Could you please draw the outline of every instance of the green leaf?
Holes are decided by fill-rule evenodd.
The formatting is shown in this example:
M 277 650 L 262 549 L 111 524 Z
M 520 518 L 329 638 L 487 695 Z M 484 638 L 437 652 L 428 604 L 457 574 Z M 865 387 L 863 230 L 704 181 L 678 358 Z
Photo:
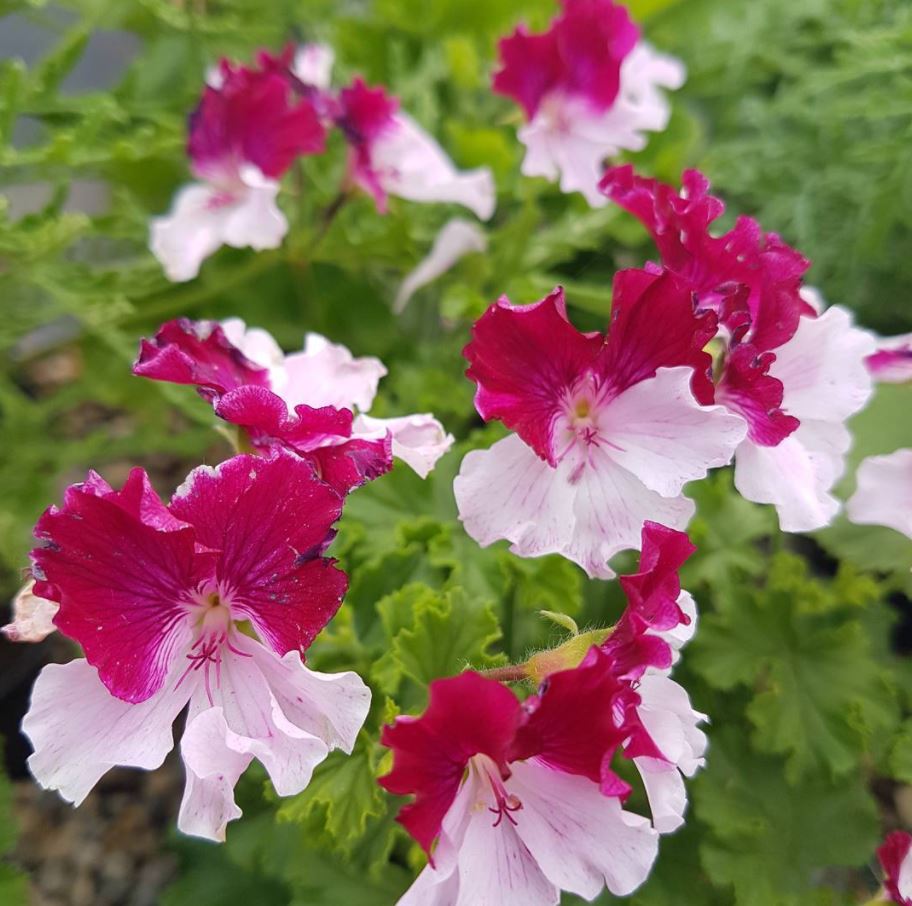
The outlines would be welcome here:
M 753 741 L 760 751 L 787 754 L 787 773 L 791 783 L 812 775 L 844 775 L 853 769 L 869 746 L 892 727 L 896 718 L 895 694 L 888 674 L 873 658 L 865 629 L 857 619 L 841 614 L 807 612 L 821 609 L 819 603 L 806 604 L 827 594 L 825 587 L 796 573 L 796 558 L 781 557 L 776 560 L 766 588 L 748 591 L 738 596 L 725 613 L 705 616 L 689 654 L 689 661 L 711 686 L 727 691 L 745 685 L 754 691 L 746 712 L 754 728 Z
M 782 760 L 757 754 L 748 749 L 745 738 L 732 727 L 712 735 L 708 767 L 693 783 L 694 807 L 697 818 L 711 829 L 701 846 L 702 863 L 715 885 L 733 885 L 737 906 L 764 906 L 806 903 L 805 892 L 815 885 L 823 868 L 861 865 L 869 860 L 880 836 L 876 805 L 859 774 L 850 776 L 835 784 L 819 776 L 809 777 L 796 787 L 785 782 Z

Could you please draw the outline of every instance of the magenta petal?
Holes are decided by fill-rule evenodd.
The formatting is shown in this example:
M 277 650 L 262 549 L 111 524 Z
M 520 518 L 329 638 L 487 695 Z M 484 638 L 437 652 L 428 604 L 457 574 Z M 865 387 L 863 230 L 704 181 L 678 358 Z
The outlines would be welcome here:
M 393 750 L 393 769 L 378 781 L 389 792 L 399 795 L 415 794 L 416 801 L 402 809 L 397 819 L 429 854 L 442 822 L 458 791 L 468 761 L 474 754 L 486 754 L 507 775 L 506 756 L 520 719 L 520 705 L 513 693 L 502 685 L 472 672 L 466 672 L 455 677 L 435 680 L 429 686 L 429 705 L 421 717 L 398 717 L 394 723 L 383 728 L 380 742 Z
M 709 311 L 696 311 L 693 293 L 687 284 L 668 271 L 657 273 L 634 269 L 618 271 L 614 277 L 611 327 L 607 344 L 600 358 L 600 370 L 604 378 L 620 392 L 634 384 L 653 376 L 660 367 L 688 366 L 693 368 L 692 390 L 698 401 L 704 405 L 712 402 L 711 356 L 703 349 L 716 333 L 717 321 L 715 314 Z
M 193 321 L 184 318 L 167 322 L 160 327 L 153 340 L 142 339 L 139 356 L 133 367 L 134 374 L 152 379 L 182 384 L 196 385 L 198 391 L 206 400 L 213 401 L 229 390 L 246 385 L 269 387 L 268 371 L 251 362 L 228 340 L 219 324 L 207 321 Z
M 593 647 L 578 667 L 554 673 L 546 678 L 538 694 L 527 699 L 523 705 L 525 719 L 518 731 L 509 756 L 511 761 L 536 757 L 558 770 L 587 777 L 614 795 L 626 796 L 630 789 L 609 770 L 613 753 L 631 734 L 630 720 L 636 721 L 635 709 L 640 700 L 629 683 L 618 679 L 611 657 L 597 647 Z
M 85 484 L 68 487 L 62 508 L 51 507 L 38 521 L 34 534 L 44 545 L 32 551 L 36 593 L 61 604 L 54 622 L 59 629 L 81 644 L 88 659 L 112 694 L 129 702 L 145 701 L 160 688 L 186 628 L 185 601 L 200 579 L 201 562 L 194 557 L 194 530 L 164 512 L 141 470 L 134 470 L 122 491 L 111 491 L 94 475 Z
M 899 888 L 899 879 L 902 866 L 907 857 L 912 846 L 912 837 L 909 833 L 902 831 L 894 831 L 888 835 L 885 841 L 877 850 L 878 859 L 885 873 L 884 884 L 887 893 L 892 901 L 900 906 L 912 906 L 912 899 L 903 896 Z
M 772 352 L 758 353 L 753 344 L 743 344 L 732 349 L 726 360 L 723 375 L 718 388 L 717 397 L 719 401 L 740 414 L 748 422 L 748 437 L 753 443 L 763 446 L 776 446 L 799 427 L 800 420 L 783 412 L 781 407 L 784 390 L 782 382 L 768 373 L 776 357 Z
M 169 509 L 178 518 L 193 524 L 199 544 L 221 552 L 215 577 L 222 593 L 231 603 L 232 609 L 249 618 L 263 639 L 281 655 L 291 650 L 305 650 L 338 609 L 347 587 L 347 576 L 322 555 L 334 535 L 332 526 L 341 514 L 342 498 L 316 477 L 310 464 L 291 454 L 280 452 L 268 459 L 250 455 L 238 455 L 215 468 L 196 468 L 173 498 Z
M 553 424 L 565 394 L 587 370 L 591 370 L 604 340 L 600 336 L 581 333 L 568 321 L 562 288 L 558 288 L 543 300 L 532 305 L 514 306 L 504 296 L 491 306 L 473 327 L 472 339 L 462 352 L 471 365 L 465 374 L 477 384 L 475 406 L 485 420 L 499 419 L 522 438 L 540 457 L 553 465 L 555 460 L 552 432 Z
M 561 64 L 556 37 L 553 30 L 541 35 L 531 35 L 524 26 L 519 26 L 513 34 L 500 40 L 498 47 L 501 67 L 495 74 L 493 80 L 493 92 L 510 97 L 522 106 L 529 120 L 533 118 L 544 95 L 560 82 Z

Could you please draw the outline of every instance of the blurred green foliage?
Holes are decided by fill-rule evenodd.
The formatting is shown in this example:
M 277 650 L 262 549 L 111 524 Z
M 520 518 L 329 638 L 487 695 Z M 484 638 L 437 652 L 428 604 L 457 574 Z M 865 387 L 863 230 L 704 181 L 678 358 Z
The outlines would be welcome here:
M 581 198 L 520 176 L 515 111 L 488 89 L 496 39 L 522 18 L 541 24 L 554 12 L 552 0 L 272 0 L 74 0 L 54 6 L 6 0 L 0 10 L 48 30 L 50 50 L 29 68 L 16 59 L 0 62 L 0 181 L 5 186 L 44 185 L 47 201 L 23 217 L 0 207 L 0 592 L 9 597 L 20 582 L 35 518 L 90 467 L 118 482 L 133 463 L 146 466 L 165 495 L 194 464 L 227 456 L 208 410 L 190 390 L 134 379 L 128 370 L 139 338 L 170 316 L 239 317 L 271 330 L 288 350 L 310 329 L 386 362 L 376 413 L 434 411 L 460 441 L 426 482 L 401 467 L 350 497 L 335 550 L 353 577 L 347 604 L 308 653 L 318 670 L 357 669 L 374 688 L 374 708 L 353 757 L 330 757 L 301 796 L 276 801 L 255 773 L 246 779 L 243 820 L 230 827 L 226 847 L 179 841 L 184 872 L 162 902 L 169 906 L 204 903 L 391 904 L 422 864 L 419 851 L 393 821 L 398 803 L 379 793 L 373 779 L 385 769 L 378 727 L 397 713 L 422 708 L 428 680 L 463 668 L 503 663 L 560 641 L 561 631 L 537 611 L 570 613 L 582 627 L 611 623 L 623 604 L 615 584 L 589 581 L 559 557 L 521 562 L 499 545 L 482 551 L 455 519 L 451 481 L 466 450 L 491 443 L 500 429 L 479 426 L 460 354 L 470 321 L 499 293 L 530 302 L 561 281 L 579 327 L 605 327 L 613 272 L 653 254 L 639 225 L 614 207 L 591 211 Z M 817 538 L 825 550 L 778 534 L 771 512 L 737 498 L 725 472 L 692 489 L 699 511 L 690 531 L 700 550 L 684 575 L 705 616 L 679 670 L 697 708 L 712 715 L 709 767 L 690 785 L 693 805 L 686 829 L 664 840 L 656 872 L 633 901 L 641 906 L 768 906 L 855 903 L 875 886 L 868 866 L 885 824 L 897 820 L 882 790 L 911 780 L 909 666 L 891 650 L 891 595 L 911 592 L 912 545 L 895 533 L 837 523 Z M 886 333 L 912 329 L 910 231 L 912 220 L 912 7 L 898 0 L 637 0 L 629 5 L 653 44 L 686 60 L 691 77 L 675 98 L 673 123 L 634 159 L 643 170 L 677 182 L 684 166 L 703 167 L 734 212 L 752 213 L 815 260 L 812 278 L 827 298 L 856 308 L 861 321 Z M 394 201 L 384 218 L 365 197 L 352 200 L 322 236 L 315 225 L 336 194 L 344 161 L 339 146 L 292 173 L 284 200 L 293 227 L 283 249 L 265 253 L 222 249 L 192 284 L 170 286 L 146 248 L 148 223 L 189 177 L 183 151 L 185 117 L 195 104 L 206 68 L 221 55 L 247 60 L 256 47 L 322 39 L 336 47 L 338 81 L 356 72 L 386 84 L 464 167 L 488 164 L 496 174 L 500 206 L 489 228 L 490 252 L 469 257 L 415 297 L 401 317 L 390 311 L 395 290 L 453 210 Z M 887 386 L 853 423 L 857 444 L 843 493 L 861 456 L 912 444 L 912 389 Z M 134 34 L 139 52 L 112 90 L 73 92 L 67 79 L 98 36 L 116 29 Z M 68 204 L 74 180 L 95 180 L 109 195 L 100 213 L 82 213 Z

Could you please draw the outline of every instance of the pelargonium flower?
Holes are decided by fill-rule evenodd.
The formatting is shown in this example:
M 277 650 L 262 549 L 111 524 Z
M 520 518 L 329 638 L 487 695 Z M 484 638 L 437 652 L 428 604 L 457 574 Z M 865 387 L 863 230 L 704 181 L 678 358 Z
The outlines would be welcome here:
M 710 358 L 703 348 L 716 332 L 716 314 L 695 312 L 690 290 L 674 276 L 627 269 L 615 276 L 611 328 L 607 336 L 579 332 L 568 320 L 561 288 L 534 305 L 515 306 L 502 297 L 474 324 L 473 337 L 463 352 L 470 364 L 467 374 L 477 385 L 475 407 L 485 420 L 499 419 L 514 433 L 487 449 L 468 453 L 453 486 L 461 518 L 469 535 L 484 546 L 505 538 L 519 556 L 538 556 L 557 552 L 579 564 L 592 576 L 613 576 L 606 562 L 619 550 L 638 547 L 643 522 L 649 520 L 683 529 L 694 512 L 693 503 L 681 494 L 684 483 L 705 476 L 709 468 L 727 464 L 746 431 L 744 421 L 720 406 L 701 405 L 711 393 Z
M 517 133 L 527 149 L 521 172 L 559 181 L 563 192 L 580 191 L 593 207 L 607 203 L 597 188 L 605 159 L 626 150 L 639 151 L 646 145 L 645 131 L 662 131 L 666 126 L 671 112 L 660 88 L 677 89 L 685 82 L 685 67 L 674 58 L 658 53 L 641 39 L 625 7 L 608 0 L 563 0 L 563 10 L 544 34 L 530 34 L 523 25 L 499 43 L 501 67 L 494 77 L 494 91 L 512 98 L 523 108 L 528 121 Z
M 866 359 L 867 366 L 875 381 L 887 383 L 904 383 L 912 381 L 912 333 L 893 337 L 877 338 L 877 350 Z
M 902 831 L 895 831 L 888 835 L 885 841 L 877 851 L 877 856 L 885 874 L 884 883 L 885 892 L 890 901 L 901 906 L 912 906 L 912 858 L 909 853 L 912 848 L 912 835 Z
M 120 492 L 114 490 L 95 473 L 66 491 L 62 508 L 50 507 L 34 529 L 40 545 L 32 554 L 36 593 L 60 604 L 54 624 L 83 647 L 85 658 L 46 667 L 37 679 L 23 729 L 35 748 L 28 764 L 39 783 L 78 805 L 112 765 L 158 768 L 173 745 L 172 723 L 189 704 L 181 751 L 187 777 L 178 823 L 182 832 L 223 840 L 227 822 L 240 816 L 232 788 L 254 757 L 264 765 L 278 794 L 286 797 L 306 788 L 314 768 L 335 747 L 350 752 L 368 709 L 370 692 L 355 673 L 321 674 L 304 667 L 303 652 L 339 608 L 348 579 L 324 554 L 341 511 L 342 501 L 300 458 L 279 452 L 269 459 L 240 454 L 214 469 L 203 466 L 193 471 L 166 507 L 141 469 L 134 469 Z
M 274 67 L 250 69 L 223 60 L 190 120 L 188 146 L 192 172 L 199 181 L 181 189 L 169 215 L 152 220 L 150 246 L 171 281 L 185 281 L 196 277 L 203 260 L 223 245 L 263 249 L 279 247 L 289 225 L 276 204 L 279 179 L 298 155 L 323 152 L 326 132 L 315 107 L 309 98 L 295 96 L 290 80 Z
M 485 167 L 463 172 L 459 171 L 435 139 L 399 108 L 398 100 L 388 95 L 383 87 L 369 88 L 361 78 L 357 78 L 340 92 L 338 98 L 339 109 L 336 122 L 348 141 L 350 148 L 349 180 L 372 196 L 379 211 L 385 213 L 389 194 L 415 202 L 448 202 L 464 205 L 485 221 L 492 216 L 497 201 L 492 173 Z
M 34 593 L 34 579 L 27 582 L 17 593 L 12 603 L 12 621 L 0 628 L 1 632 L 12 642 L 39 642 L 56 630 L 53 621 L 58 609 L 57 603 Z
M 874 456 L 864 459 L 857 470 L 857 488 L 847 505 L 847 516 L 853 523 L 887 526 L 912 538 L 912 449 L 899 449 L 888 455 Z
M 600 185 L 602 192 L 636 216 L 651 233 L 660 252 L 662 265 L 691 287 L 699 308 L 717 312 L 720 346 L 713 399 L 746 420 L 747 435 L 735 454 L 735 482 L 739 492 L 752 501 L 775 504 L 783 531 L 809 531 L 830 523 L 840 505 L 830 491 L 842 473 L 850 438 L 844 422 L 864 406 L 871 393 L 871 382 L 864 369 L 864 359 L 873 351 L 871 335 L 855 327 L 850 312 L 835 305 L 821 314 L 809 301 L 800 281 L 810 262 L 772 233 L 765 233 L 753 219 L 740 216 L 731 230 L 716 237 L 709 229 L 725 210 L 722 201 L 708 193 L 709 183 L 698 171 L 685 171 L 682 190 L 635 175 L 630 165 L 608 169 Z
M 647 819 L 623 809 L 622 802 L 629 788 L 610 768 L 611 755 L 630 731 L 636 694 L 606 669 L 608 657 L 595 647 L 578 668 L 553 674 L 537 695 L 520 704 L 513 693 L 496 682 L 471 672 L 431 682 L 429 706 L 421 717 L 400 717 L 384 730 L 380 741 L 394 751 L 393 770 L 379 781 L 384 788 L 397 795 L 415 794 L 416 800 L 402 809 L 398 819 L 429 854 L 430 862 L 399 902 L 401 906 L 461 906 L 485 902 L 542 906 L 559 903 L 561 889 L 592 899 L 606 886 L 613 894 L 628 895 L 645 880 L 657 853 L 657 835 Z
M 322 478 L 343 494 L 390 469 L 395 454 L 424 478 L 454 441 L 432 415 L 426 413 L 381 420 L 368 415 L 380 379 L 387 371 L 376 357 L 354 358 L 346 348 L 316 334 L 308 334 L 304 351 L 285 356 L 267 331 L 250 329 L 237 319 L 222 324 L 182 319 L 165 323 L 152 340 L 143 340 L 133 373 L 153 379 L 195 385 L 201 396 L 212 404 L 217 415 L 244 430 L 246 440 L 259 450 L 288 449 L 308 460 Z

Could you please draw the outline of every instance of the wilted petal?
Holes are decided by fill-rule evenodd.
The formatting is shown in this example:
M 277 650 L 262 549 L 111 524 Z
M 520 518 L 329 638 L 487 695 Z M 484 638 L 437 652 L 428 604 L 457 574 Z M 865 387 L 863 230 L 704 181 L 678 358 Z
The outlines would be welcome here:
M 40 597 L 33 592 L 34 580 L 29 580 L 17 593 L 12 603 L 13 621 L 0 629 L 11 642 L 39 642 L 55 631 L 54 618 L 59 608 L 59 603 Z
M 857 488 L 847 505 L 847 515 L 851 521 L 860 524 L 885 525 L 912 538 L 912 449 L 900 449 L 890 454 L 866 458 L 860 465 L 857 472 Z

